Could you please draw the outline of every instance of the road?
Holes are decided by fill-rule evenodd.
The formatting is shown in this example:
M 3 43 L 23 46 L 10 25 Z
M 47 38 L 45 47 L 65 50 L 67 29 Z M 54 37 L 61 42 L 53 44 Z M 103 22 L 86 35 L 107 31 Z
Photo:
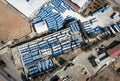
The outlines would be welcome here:
M 16 69 L 16 67 L 11 60 L 11 54 L 3 54 L 5 55 L 1 55 L 3 56 L 1 57 L 6 64 L 7 65 L 6 69 L 5 67 L 3 71 L 2 69 L 0 72 L 3 76 L 5 76 L 5 78 L 9 79 L 6 77 L 5 74 L 9 74 L 12 78 L 12 81 L 23 81 L 21 78 L 21 71 Z M 9 81 L 11 81 L 10 79 Z
M 3 70 L 0 69 L 0 75 L 1 75 L 8 81 L 18 81 L 14 79 L 7 71 Z

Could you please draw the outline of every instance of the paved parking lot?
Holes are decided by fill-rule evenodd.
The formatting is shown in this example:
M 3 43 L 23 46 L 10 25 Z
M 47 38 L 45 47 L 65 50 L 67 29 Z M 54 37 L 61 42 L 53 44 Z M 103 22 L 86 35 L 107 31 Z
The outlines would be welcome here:
M 110 18 L 111 14 L 115 11 L 110 7 L 111 8 L 107 11 L 103 13 L 102 12 L 97 15 L 96 14 L 96 18 L 97 18 L 99 23 L 97 24 L 103 27 L 108 26 L 114 23 L 115 23 L 120 20 L 119 14 L 120 13 L 116 12 L 117 13 L 115 18 L 113 19 Z
M 83 52 L 76 57 L 73 61 L 74 64 L 77 65 L 82 65 L 86 67 L 90 75 L 90 76 L 94 74 L 95 72 L 95 70 L 89 62 L 87 58 L 91 55 L 89 54 L 93 54 L 95 52 L 91 51 L 89 52 L 85 53 L 87 52 Z
M 68 17 L 68 15 L 76 18 L 81 20 L 81 22 L 89 21 L 90 19 L 95 18 L 96 18 L 97 22 L 92 23 L 92 25 L 88 27 L 93 27 L 93 28 L 98 26 L 105 27 L 117 22 L 118 21 L 120 21 L 120 18 L 118 13 L 117 12 L 117 16 L 113 19 L 110 18 L 110 16 L 114 11 L 111 6 L 110 6 L 108 10 L 105 12 L 100 12 L 93 16 L 83 17 L 79 14 L 75 12 L 66 10 L 67 11 L 63 14 L 62 15 L 65 19 L 67 15 Z
M 61 79 L 66 76 L 68 75 L 72 77 L 72 81 L 84 81 L 89 77 L 89 73 L 87 72 L 85 67 L 83 66 L 70 66 L 72 67 L 68 67 L 65 71 L 63 69 L 58 72 L 57 74 Z M 85 75 L 85 73 L 86 73 L 86 74 Z

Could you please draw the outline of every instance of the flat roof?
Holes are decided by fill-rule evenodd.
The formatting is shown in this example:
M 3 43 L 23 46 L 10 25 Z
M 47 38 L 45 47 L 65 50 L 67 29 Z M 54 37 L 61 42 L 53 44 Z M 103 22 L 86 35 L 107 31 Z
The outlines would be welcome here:
M 14 7 L 23 14 L 27 17 L 29 18 L 33 16 L 34 16 L 34 14 L 36 11 L 37 10 L 41 7 L 47 2 L 50 0 L 29 0 L 27 3 L 27 0 L 5 0 Z
M 83 7 L 88 0 L 70 0 L 79 6 L 81 9 Z
M 48 27 L 45 21 L 41 21 L 43 22 L 40 22 L 34 25 L 34 27 L 37 33 L 42 34 L 48 33 Z

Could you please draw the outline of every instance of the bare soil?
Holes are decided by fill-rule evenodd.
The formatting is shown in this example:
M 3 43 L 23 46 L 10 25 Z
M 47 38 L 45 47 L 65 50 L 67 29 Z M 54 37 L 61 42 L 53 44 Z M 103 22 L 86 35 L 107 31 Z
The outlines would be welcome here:
M 120 81 L 120 75 L 116 72 L 118 71 L 113 70 L 115 69 L 113 68 L 110 66 L 108 67 L 102 71 L 99 75 L 95 77 L 92 81 Z
M 113 64 L 113 67 L 117 69 L 119 69 L 120 67 L 120 55 Z
M 24 18 L 16 11 L 12 8 L 8 6 L 1 1 L 0 2 L 0 41 L 4 41 L 7 42 L 14 39 L 18 39 L 24 36 L 30 32 L 30 25 L 28 21 Z

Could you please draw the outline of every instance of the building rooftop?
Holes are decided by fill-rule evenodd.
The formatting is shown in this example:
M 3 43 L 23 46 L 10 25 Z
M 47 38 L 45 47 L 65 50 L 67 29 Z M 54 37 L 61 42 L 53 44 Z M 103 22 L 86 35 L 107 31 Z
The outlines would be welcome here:
M 109 56 L 110 54 L 110 57 L 114 58 L 120 54 L 120 44 L 118 45 L 113 48 L 108 50 L 107 53 Z
M 48 32 L 48 27 L 45 21 L 41 21 L 43 22 L 40 22 L 34 25 L 34 27 L 37 33 L 42 34 L 44 34 Z
M 29 0 L 27 3 L 27 0 L 5 0 L 14 7 L 23 14 L 27 17 L 30 18 L 33 14 L 34 16 L 34 14 L 36 11 L 37 10 L 49 1 L 47 0 Z
M 70 0 L 79 6 L 80 8 L 83 7 L 88 0 Z
M 70 0 L 66 0 L 66 2 L 67 2 L 77 11 L 81 10 L 80 9 L 80 7 L 76 4 L 74 3 Z

